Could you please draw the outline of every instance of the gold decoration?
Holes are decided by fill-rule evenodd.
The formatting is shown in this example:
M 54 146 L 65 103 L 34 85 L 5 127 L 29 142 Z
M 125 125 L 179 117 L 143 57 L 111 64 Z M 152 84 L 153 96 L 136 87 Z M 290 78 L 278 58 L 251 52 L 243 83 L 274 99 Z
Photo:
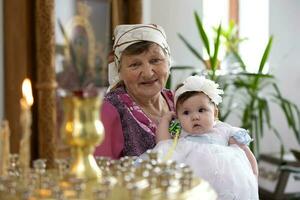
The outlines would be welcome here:
M 87 64 L 89 68 L 94 69 L 95 67 L 95 54 L 96 56 L 95 48 L 95 44 L 96 42 L 92 25 L 90 24 L 89 19 L 91 9 L 87 4 L 82 2 L 78 2 L 77 5 L 78 15 L 76 15 L 68 22 L 67 23 L 66 27 L 67 37 L 70 38 L 70 43 L 71 43 L 75 36 L 74 36 L 76 29 L 76 28 L 80 28 L 84 31 L 86 32 L 87 36 L 88 47 L 87 52 L 81 52 L 87 54 Z M 65 50 L 64 50 L 66 58 L 69 62 L 71 61 L 70 48 L 70 44 L 67 43 L 66 46 Z M 74 63 L 76 66 L 79 73 L 79 74 L 83 74 L 82 70 L 84 70 L 84 68 L 81 69 L 79 63 L 80 61 L 78 57 L 81 54 L 77 52 L 76 57 L 76 63 Z M 76 46 L 73 43 L 73 47 Z M 76 51 L 76 48 L 73 49 Z
M 101 121 L 100 120 L 100 107 L 102 102 L 100 96 L 92 97 L 85 97 L 82 95 L 71 95 L 63 98 L 64 116 L 64 120 L 63 124 L 62 129 L 63 136 L 65 140 L 69 145 L 71 149 L 72 159 L 72 163 L 70 169 L 70 174 L 78 178 L 82 178 L 90 180 L 94 180 L 101 179 L 101 172 L 93 156 L 95 146 L 99 144 L 103 140 L 104 136 L 104 129 Z
M 145 160 L 135 157 L 124 157 L 119 160 L 113 160 L 103 157 L 96 157 L 97 163 L 103 174 L 101 181 L 93 181 L 82 178 L 78 178 L 67 175 L 67 171 L 72 169 L 64 165 L 69 163 L 68 159 L 59 160 L 55 170 L 47 170 L 45 160 L 41 159 L 35 160 L 33 165 L 34 169 L 26 176 L 18 171 L 18 158 L 15 154 L 11 157 L 10 170 L 10 176 L 0 178 L 0 194 L 1 200 L 22 199 L 61 199 L 72 200 L 70 199 L 99 200 L 103 199 L 110 200 L 114 200 L 118 199 L 127 200 L 137 199 L 150 200 L 196 200 L 200 199 L 211 200 L 216 200 L 217 196 L 215 192 L 205 180 L 193 176 L 192 171 L 187 165 L 174 163 L 174 161 L 162 162 L 158 160 L 158 155 L 154 152 L 149 151 L 144 155 Z

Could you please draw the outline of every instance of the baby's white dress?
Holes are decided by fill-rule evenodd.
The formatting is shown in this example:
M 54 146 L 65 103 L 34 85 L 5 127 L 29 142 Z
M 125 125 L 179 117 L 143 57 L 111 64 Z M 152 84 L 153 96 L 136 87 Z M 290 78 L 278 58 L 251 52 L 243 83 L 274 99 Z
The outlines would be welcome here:
M 234 127 L 222 122 L 217 122 L 212 131 L 205 134 L 197 135 L 190 135 L 182 131 L 181 136 L 175 149 L 171 159 L 179 163 L 184 163 L 190 166 L 196 176 L 207 180 L 216 191 L 220 200 L 259 200 L 257 179 L 252 170 L 250 163 L 242 149 L 236 145 L 228 146 L 228 141 L 231 136 L 235 138 L 238 142 L 245 144 L 249 143 L 251 139 L 248 134 L 248 132 L 243 129 Z M 172 145 L 173 140 L 166 140 L 158 143 L 154 149 L 154 151 L 158 151 L 160 159 L 164 157 Z

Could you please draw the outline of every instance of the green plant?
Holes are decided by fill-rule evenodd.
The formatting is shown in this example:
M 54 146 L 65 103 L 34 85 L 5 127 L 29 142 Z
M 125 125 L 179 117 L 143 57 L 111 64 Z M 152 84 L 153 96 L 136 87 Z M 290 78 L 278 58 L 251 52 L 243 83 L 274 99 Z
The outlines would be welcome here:
M 199 34 L 204 47 L 209 56 L 211 67 L 207 67 L 207 64 L 200 53 L 180 34 L 179 35 L 180 39 L 185 43 L 188 48 L 195 56 L 201 60 L 206 67 L 206 71 L 209 78 L 219 83 L 225 92 L 223 104 L 220 108 L 220 119 L 224 122 L 231 113 L 237 115 L 240 120 L 240 126 L 248 130 L 251 135 L 255 140 L 250 147 L 258 157 L 259 156 L 260 150 L 260 140 L 267 129 L 274 133 L 281 143 L 281 151 L 284 151 L 284 149 L 281 137 L 278 131 L 272 122 L 272 112 L 270 109 L 270 101 L 281 108 L 283 118 L 287 123 L 289 127 L 293 132 L 299 144 L 300 144 L 300 111 L 296 104 L 283 97 L 276 82 L 276 78 L 271 74 L 265 74 L 263 73 L 271 48 L 273 39 L 272 35 L 270 38 L 261 59 L 258 71 L 255 73 L 250 73 L 246 71 L 246 67 L 236 48 L 232 49 L 240 65 L 239 65 L 241 69 L 236 73 L 230 72 L 224 75 L 218 75 L 217 71 L 216 60 L 218 56 L 218 51 L 221 45 L 220 41 L 221 33 L 221 24 L 216 31 L 217 35 L 214 41 L 214 51 L 212 54 L 210 49 L 209 40 L 200 18 L 195 11 L 194 15 Z M 229 44 L 232 41 L 228 40 Z M 236 44 L 232 44 L 234 47 Z
M 221 23 L 219 26 L 217 30 L 217 35 L 215 40 L 214 41 L 214 45 L 212 50 L 211 46 L 205 30 L 203 26 L 202 22 L 198 14 L 195 12 L 194 14 L 199 34 L 205 48 L 207 54 L 209 58 L 208 61 L 205 60 L 201 54 L 202 53 L 198 53 L 198 52 L 180 33 L 179 36 L 180 38 L 191 51 L 195 56 L 201 60 L 210 74 L 210 79 L 215 80 L 216 78 L 216 74 L 215 74 L 218 67 L 218 57 L 220 44 L 221 28 L 222 30 Z
M 226 51 L 224 60 L 228 59 L 231 62 L 226 65 L 233 65 L 232 68 L 235 65 L 240 65 L 238 66 L 244 70 L 245 70 L 246 67 L 238 52 L 239 52 L 239 45 L 244 41 L 248 39 L 249 38 L 240 38 L 239 35 L 239 31 L 237 26 L 233 20 L 230 20 L 229 23 L 228 28 L 222 28 L 221 31 L 221 46 L 222 44 L 225 48 L 225 52 Z M 217 28 L 213 28 L 216 33 L 217 33 L 218 29 Z
M 229 53 L 234 52 L 238 53 L 238 48 L 240 43 L 248 39 L 246 38 L 240 38 L 239 35 L 238 27 L 237 26 L 233 20 L 231 20 L 230 19 L 229 24 L 227 29 L 223 28 L 221 30 L 221 37 L 225 40 L 223 40 L 225 48 L 226 48 L 226 53 Z M 214 28 L 214 31 L 217 32 L 217 28 Z

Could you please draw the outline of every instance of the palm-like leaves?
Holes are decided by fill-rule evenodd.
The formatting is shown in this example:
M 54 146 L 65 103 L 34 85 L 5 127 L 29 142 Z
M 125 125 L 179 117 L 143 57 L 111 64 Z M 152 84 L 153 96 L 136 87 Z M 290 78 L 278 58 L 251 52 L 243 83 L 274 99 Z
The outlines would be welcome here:
M 197 12 L 194 12 L 195 19 L 201 41 L 202 41 L 209 59 L 208 63 L 199 52 L 198 54 L 197 49 L 190 44 L 181 34 L 178 34 L 180 39 L 181 39 L 192 53 L 198 58 L 199 58 L 208 70 L 210 78 L 213 80 L 216 80 L 216 71 L 218 67 L 218 57 L 220 44 L 221 29 L 222 31 L 221 23 L 219 26 L 217 30 L 217 35 L 215 40 L 214 41 L 214 48 L 212 53 L 209 40 L 207 35 L 204 29 L 203 24 Z
M 279 89 L 275 81 L 275 77 L 271 75 L 266 74 L 262 74 L 266 62 L 269 55 L 272 44 L 273 37 L 271 36 L 263 54 L 257 74 L 244 74 L 244 80 L 237 78 L 234 83 L 237 88 L 242 89 L 246 91 L 248 100 L 244 106 L 242 110 L 242 115 L 241 126 L 249 130 L 253 135 L 256 141 L 252 148 L 255 152 L 257 156 L 260 151 L 260 139 L 263 135 L 265 128 L 267 128 L 272 131 L 281 143 L 283 149 L 283 145 L 281 137 L 276 128 L 272 122 L 269 102 L 276 102 L 274 103 L 282 109 L 283 116 L 286 120 L 288 125 L 292 130 L 300 144 L 300 131 L 299 127 L 300 123 L 300 119 L 299 110 L 297 106 L 285 98 L 282 97 Z M 269 92 L 270 95 L 268 95 L 262 92 Z M 237 74 L 238 77 L 242 74 Z
M 196 48 L 193 47 L 183 36 L 179 34 L 179 37 L 193 54 L 202 61 L 206 68 L 210 79 L 214 80 L 219 82 L 225 92 L 224 99 L 225 100 L 220 110 L 221 115 L 219 119 L 224 120 L 235 111 L 240 115 L 240 126 L 246 129 L 248 129 L 251 135 L 255 139 L 251 146 L 253 151 L 258 157 L 260 150 L 260 140 L 267 129 L 274 133 L 281 143 L 281 151 L 283 147 L 281 136 L 275 126 L 273 125 L 271 115 L 270 102 L 273 102 L 280 107 L 283 115 L 289 127 L 293 132 L 293 133 L 300 144 L 300 112 L 298 107 L 294 103 L 283 97 L 275 81 L 275 77 L 270 74 L 263 74 L 264 68 L 267 60 L 269 56 L 272 45 L 273 37 L 270 37 L 260 62 L 259 68 L 257 73 L 248 73 L 246 70 L 246 66 L 236 50 L 232 52 L 235 56 L 240 64 L 241 72 L 237 73 L 230 73 L 226 75 L 216 75 L 218 53 L 220 45 L 220 37 L 224 36 L 224 32 L 222 33 L 221 25 L 220 24 L 216 31 L 217 35 L 214 41 L 214 51 L 212 52 L 210 45 L 209 40 L 200 18 L 195 11 L 194 15 L 200 38 L 209 57 L 210 66 Z

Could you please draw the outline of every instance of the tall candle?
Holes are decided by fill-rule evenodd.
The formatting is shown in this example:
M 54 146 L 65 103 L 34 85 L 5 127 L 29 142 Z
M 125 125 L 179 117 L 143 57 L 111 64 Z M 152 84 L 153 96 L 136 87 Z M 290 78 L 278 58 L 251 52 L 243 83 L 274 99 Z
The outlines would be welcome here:
M 31 141 L 30 143 L 31 133 L 31 126 L 32 122 L 31 107 L 33 103 L 33 99 L 32 92 L 31 83 L 29 79 L 25 79 L 22 84 L 22 93 L 23 97 L 20 100 L 21 112 L 20 117 L 20 121 L 22 129 L 23 134 L 20 142 L 19 157 L 20 162 L 20 166 L 25 172 L 29 169 L 30 165 L 30 161 L 31 155 L 30 147 Z
M 1 156 L 0 163 L 0 176 L 4 176 L 7 175 L 9 163 L 10 147 L 10 132 L 9 125 L 7 120 L 5 120 L 1 122 L 0 139 L 0 158 Z

